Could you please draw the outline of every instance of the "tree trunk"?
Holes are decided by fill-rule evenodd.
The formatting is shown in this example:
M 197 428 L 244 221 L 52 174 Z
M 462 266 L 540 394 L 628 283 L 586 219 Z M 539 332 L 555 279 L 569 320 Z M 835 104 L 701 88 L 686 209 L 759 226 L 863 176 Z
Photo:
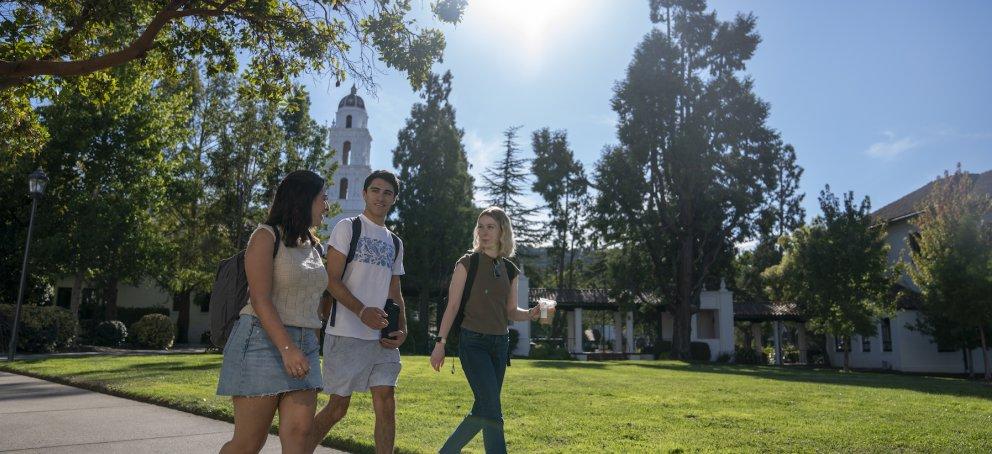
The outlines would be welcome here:
M 104 303 L 105 303 L 105 320 L 117 320 L 117 294 L 118 278 L 111 278 L 105 282 L 102 290 Z
M 691 359 L 690 345 L 691 341 L 691 314 L 693 290 L 692 280 L 693 261 L 694 253 L 692 236 L 687 234 L 680 241 L 680 246 L 676 301 L 671 307 L 670 312 L 673 316 L 672 350 L 671 355 L 672 359 L 687 360 Z
M 188 343 L 189 339 L 188 335 L 190 318 L 190 313 L 191 291 L 187 290 L 173 295 L 174 307 L 178 312 L 178 316 L 176 324 L 176 343 Z
M 970 351 L 967 347 L 962 348 L 965 370 L 969 378 L 974 378 L 974 367 L 973 362 L 971 358 Z
M 82 297 L 82 288 L 84 281 L 84 272 L 81 268 L 76 271 L 74 278 L 70 301 L 70 309 L 74 319 L 79 320 L 79 313 Z
M 843 370 L 846 372 L 850 372 L 850 350 L 849 337 L 845 335 L 842 340 L 844 355 L 844 366 Z
M 984 379 L 987 381 L 992 381 L 992 370 L 990 370 L 990 361 L 988 348 L 984 326 L 979 327 L 980 336 L 982 347 L 984 367 Z

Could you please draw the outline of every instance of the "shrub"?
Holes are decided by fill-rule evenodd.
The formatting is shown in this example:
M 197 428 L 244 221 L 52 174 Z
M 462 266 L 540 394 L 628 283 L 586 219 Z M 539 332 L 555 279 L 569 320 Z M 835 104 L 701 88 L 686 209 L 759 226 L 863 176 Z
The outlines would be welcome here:
M 156 313 L 145 315 L 131 326 L 131 338 L 133 342 L 140 346 L 155 349 L 166 349 L 171 348 L 175 340 L 175 328 L 170 318 L 165 315 Z
M 66 350 L 75 344 L 79 326 L 69 310 L 60 307 L 50 306 L 22 306 L 18 330 L 17 351 L 23 353 L 48 353 Z M 0 305 L 0 343 L 5 351 L 9 345 L 10 339 L 9 331 L 14 317 L 15 305 Z
M 428 344 L 428 339 L 422 331 L 422 325 L 419 321 L 408 317 L 407 320 L 407 337 L 403 344 L 399 348 L 400 352 L 406 354 L 419 354 Z M 433 343 L 429 346 L 433 348 Z M 430 354 L 430 349 L 426 351 Z
M 546 343 L 542 343 L 531 346 L 529 357 L 531 359 L 558 360 L 565 360 L 572 359 L 571 354 L 563 347 Z
M 104 321 L 97 324 L 93 332 L 93 340 L 96 345 L 114 347 L 118 347 L 123 344 L 127 337 L 127 330 L 125 326 L 121 321 L 114 320 L 112 321 Z
M 656 358 L 660 358 L 668 356 L 671 350 L 671 345 L 672 345 L 670 341 L 658 340 L 653 346 L 649 346 L 644 349 L 645 352 L 654 354 Z
M 710 361 L 711 355 L 709 344 L 702 342 L 690 342 L 690 355 L 691 359 L 698 361 Z
M 733 354 L 725 352 L 723 352 L 718 355 L 716 359 L 716 362 L 721 363 L 730 363 L 733 358 Z
M 515 329 L 508 329 L 508 354 L 512 355 L 512 352 L 516 350 L 520 337 L 519 332 Z
M 734 352 L 735 363 L 739 364 L 758 365 L 762 365 L 767 364 L 767 358 L 764 353 L 747 347 L 738 347 Z
M 160 314 L 168 317 L 170 313 L 169 309 L 165 307 L 158 306 L 154 307 L 117 307 L 117 320 L 121 321 L 126 326 L 130 327 L 147 315 L 154 314 Z

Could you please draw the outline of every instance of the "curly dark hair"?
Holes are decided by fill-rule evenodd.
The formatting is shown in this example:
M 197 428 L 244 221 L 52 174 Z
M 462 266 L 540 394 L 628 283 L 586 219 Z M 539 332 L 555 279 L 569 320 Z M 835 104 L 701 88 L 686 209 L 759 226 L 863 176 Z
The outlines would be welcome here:
M 298 170 L 290 173 L 280 182 L 277 188 L 265 223 L 282 228 L 282 240 L 286 247 L 295 247 L 309 240 L 313 245 L 318 241 L 311 230 L 313 200 L 319 195 L 325 184 L 325 180 L 317 174 L 309 170 Z

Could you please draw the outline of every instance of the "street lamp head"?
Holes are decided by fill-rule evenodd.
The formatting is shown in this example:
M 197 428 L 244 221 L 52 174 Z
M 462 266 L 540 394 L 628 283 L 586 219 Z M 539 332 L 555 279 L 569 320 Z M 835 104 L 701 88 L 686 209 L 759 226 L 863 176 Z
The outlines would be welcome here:
M 39 169 L 29 175 L 29 192 L 32 197 L 41 197 L 43 194 L 49 179 L 42 169 Z

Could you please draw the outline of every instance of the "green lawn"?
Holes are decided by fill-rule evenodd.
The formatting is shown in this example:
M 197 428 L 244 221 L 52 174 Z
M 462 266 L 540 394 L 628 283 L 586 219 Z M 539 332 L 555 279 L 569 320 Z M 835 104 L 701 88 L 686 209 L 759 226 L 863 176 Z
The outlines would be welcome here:
M 515 360 L 507 375 L 503 397 L 508 447 L 511 452 L 578 452 L 757 451 L 932 452 L 992 452 L 992 387 L 959 379 L 860 373 L 652 361 L 594 363 Z M 115 394 L 135 397 L 202 414 L 231 419 L 231 400 L 214 396 L 220 355 L 184 355 L 67 358 L 1 363 L 0 368 L 108 390 Z M 398 450 L 409 452 L 435 452 L 471 405 L 471 394 L 460 369 L 453 376 L 449 365 L 439 374 L 429 369 L 426 357 L 406 357 L 398 391 Z M 368 394 L 356 394 L 347 417 L 332 431 L 325 443 L 348 450 L 370 452 L 373 416 Z M 468 446 L 474 452 L 482 452 L 481 436 Z

